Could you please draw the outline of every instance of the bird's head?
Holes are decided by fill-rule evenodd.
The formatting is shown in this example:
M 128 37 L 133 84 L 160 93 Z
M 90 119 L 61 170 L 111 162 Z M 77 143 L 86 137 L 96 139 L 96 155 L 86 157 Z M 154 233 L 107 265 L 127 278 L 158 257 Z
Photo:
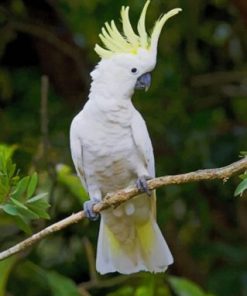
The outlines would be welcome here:
M 102 74 L 104 77 L 104 81 L 110 80 L 114 86 L 116 90 L 126 88 L 126 91 L 132 91 L 135 89 L 148 89 L 151 83 L 151 77 L 150 73 L 154 68 L 156 64 L 157 47 L 160 34 L 165 22 L 171 17 L 178 13 L 182 9 L 178 8 L 174 9 L 163 15 L 157 20 L 150 35 L 146 32 L 145 24 L 146 12 L 150 2 L 149 0 L 145 3 L 138 22 L 137 29 L 138 34 L 135 33 L 131 25 L 129 18 L 129 7 L 121 7 L 121 17 L 123 30 L 123 34 L 118 30 L 113 19 L 110 23 L 106 22 L 99 36 L 104 46 L 104 48 L 97 44 L 96 43 L 95 49 L 96 53 L 101 57 L 101 60 L 94 71 L 91 74 L 92 78 L 97 80 L 102 79 Z

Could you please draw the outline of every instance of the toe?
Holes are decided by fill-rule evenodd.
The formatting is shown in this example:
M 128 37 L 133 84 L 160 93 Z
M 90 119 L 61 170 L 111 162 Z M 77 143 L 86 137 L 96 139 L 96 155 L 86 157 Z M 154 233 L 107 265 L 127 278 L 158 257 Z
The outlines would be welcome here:
M 93 206 L 97 203 L 91 200 L 88 201 L 84 202 L 83 207 L 83 209 L 85 213 L 85 215 L 89 220 L 94 221 L 98 220 L 99 216 L 99 214 L 94 212 L 93 210 Z
M 147 180 L 152 179 L 148 176 L 142 176 L 138 178 L 136 182 L 136 187 L 142 192 L 144 192 L 147 193 L 150 197 L 151 193 L 151 192 L 148 187 Z

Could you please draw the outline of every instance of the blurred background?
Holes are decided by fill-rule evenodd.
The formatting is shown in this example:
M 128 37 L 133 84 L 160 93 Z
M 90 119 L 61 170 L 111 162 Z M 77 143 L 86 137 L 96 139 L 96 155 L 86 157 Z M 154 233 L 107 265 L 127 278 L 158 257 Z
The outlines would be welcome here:
M 69 148 L 69 129 L 72 118 L 80 111 L 87 99 L 90 83 L 90 72 L 99 60 L 93 49 L 102 26 L 106 20 L 116 19 L 119 27 L 119 13 L 121 5 L 131 5 L 131 22 L 136 23 L 145 1 L 85 0 L 0 0 L 0 143 L 14 148 L 13 157 L 20 176 L 29 175 L 35 171 L 39 174 L 38 192 L 48 192 L 50 220 L 38 219 L 29 223 L 29 227 L 35 232 L 81 209 L 86 196 L 74 174 Z M 31 296 L 48 295 L 62 296 L 71 295 L 141 295 L 247 296 L 247 198 L 234 196 L 234 191 L 240 179 L 236 176 L 225 183 L 214 181 L 175 186 L 168 186 L 158 190 L 158 221 L 176 260 L 166 274 L 153 275 L 144 273 L 130 276 L 110 275 L 100 277 L 95 273 L 94 256 L 97 241 L 98 223 L 80 222 L 46 238 L 33 248 L 0 263 L 0 296 L 21 295 Z M 157 176 L 187 172 L 199 169 L 224 166 L 238 160 L 240 151 L 246 150 L 247 136 L 247 0 L 152 0 L 147 16 L 147 28 L 151 28 L 160 14 L 176 7 L 181 7 L 184 11 L 167 22 L 159 40 L 157 65 L 153 73 L 153 84 L 148 92 L 136 92 L 133 99 L 134 104 L 146 120 L 154 148 L 156 160 Z M 20 227 L 4 213 L 0 213 L 0 250 L 3 250 L 28 236 L 30 230 Z

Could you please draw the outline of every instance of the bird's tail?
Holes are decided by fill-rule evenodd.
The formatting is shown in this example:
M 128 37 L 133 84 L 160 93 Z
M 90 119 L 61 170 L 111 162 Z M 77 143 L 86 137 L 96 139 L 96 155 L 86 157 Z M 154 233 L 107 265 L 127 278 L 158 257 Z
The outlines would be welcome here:
M 99 273 L 103 274 L 111 272 L 118 272 L 124 274 L 128 274 L 141 271 L 160 272 L 164 272 L 169 265 L 173 263 L 173 258 L 153 215 L 148 210 L 148 218 L 141 221 L 131 218 L 131 206 L 134 203 L 126 202 L 124 210 L 123 207 L 117 210 L 119 211 L 114 213 L 107 211 L 103 212 L 100 224 L 97 252 L 96 268 Z M 126 215 L 121 214 L 121 210 L 126 212 L 126 205 L 128 210 Z M 133 205 L 137 208 L 137 204 Z

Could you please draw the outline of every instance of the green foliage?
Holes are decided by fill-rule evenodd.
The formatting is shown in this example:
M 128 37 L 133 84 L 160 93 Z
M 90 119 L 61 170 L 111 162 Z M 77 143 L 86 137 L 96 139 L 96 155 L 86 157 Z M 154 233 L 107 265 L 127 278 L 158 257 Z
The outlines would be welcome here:
M 70 279 L 58 273 L 58 272 L 51 271 L 46 274 L 48 282 L 52 291 L 52 295 L 55 296 L 69 296 L 67 295 L 74 296 L 80 296 L 79 292 L 75 283 Z
M 175 276 L 169 276 L 168 280 L 173 290 L 177 296 L 213 296 L 213 294 L 209 294 L 204 292 L 200 287 L 191 281 L 187 279 L 183 278 L 173 277 Z
M 88 196 L 81 184 L 81 183 L 78 177 L 73 173 L 72 172 L 72 168 L 67 165 L 63 164 L 59 164 L 59 165 L 57 168 L 57 178 L 58 182 L 65 186 L 78 200 L 81 204 L 82 203 L 88 199 Z
M 107 296 L 128 296 L 135 295 L 135 289 L 133 287 L 129 286 L 124 286 L 118 289 L 114 292 L 108 294 Z
M 106 295 L 109 296 L 140 296 L 144 296 L 148 295 L 153 296 L 171 296 L 172 294 L 168 286 L 163 280 L 160 276 L 156 276 L 152 274 L 147 274 L 143 273 L 141 279 L 136 281 L 135 285 L 132 286 L 128 285 L 123 286 L 113 292 L 112 292 Z
M 49 204 L 45 198 L 47 195 L 46 193 L 42 193 L 35 195 L 34 194 L 37 188 L 38 182 L 38 176 L 36 172 L 35 172 L 30 176 L 21 177 L 16 167 L 12 160 L 12 156 L 16 146 L 9 147 L 5 145 L 0 145 L 0 189 L 1 187 L 0 196 L 0 210 L 6 214 L 11 216 L 15 221 L 19 228 L 27 233 L 31 233 L 31 229 L 30 224 L 31 221 L 39 218 L 50 219 L 47 211 Z
M 240 196 L 243 195 L 244 191 L 247 190 L 247 173 L 244 174 L 240 176 L 241 178 L 242 179 L 243 179 L 237 187 L 234 193 L 235 196 L 240 195 Z
M 169 283 L 170 287 L 166 284 L 161 282 L 162 281 L 157 281 L 158 277 L 153 276 L 155 275 L 148 276 L 144 275 L 145 281 L 144 281 L 135 287 L 126 285 L 120 288 L 115 291 L 106 295 L 109 296 L 147 296 L 145 295 L 154 296 L 169 296 L 173 295 L 180 296 L 214 296 L 213 294 L 204 292 L 198 285 L 191 281 L 187 279 L 179 277 L 171 276 L 167 276 L 167 282 Z
M 69 278 L 65 276 L 58 272 L 42 268 L 34 263 L 27 260 L 24 264 L 20 265 L 17 269 L 21 274 L 27 280 L 31 278 L 39 288 L 41 291 L 41 295 L 47 295 L 48 292 L 52 296 L 78 296 L 80 295 L 77 288 L 76 284 Z
M 9 275 L 13 267 L 17 260 L 17 258 L 16 256 L 12 256 L 12 257 L 6 259 L 2 261 L 0 261 L 0 296 L 4 296 L 7 294 L 5 294 L 7 282 Z

